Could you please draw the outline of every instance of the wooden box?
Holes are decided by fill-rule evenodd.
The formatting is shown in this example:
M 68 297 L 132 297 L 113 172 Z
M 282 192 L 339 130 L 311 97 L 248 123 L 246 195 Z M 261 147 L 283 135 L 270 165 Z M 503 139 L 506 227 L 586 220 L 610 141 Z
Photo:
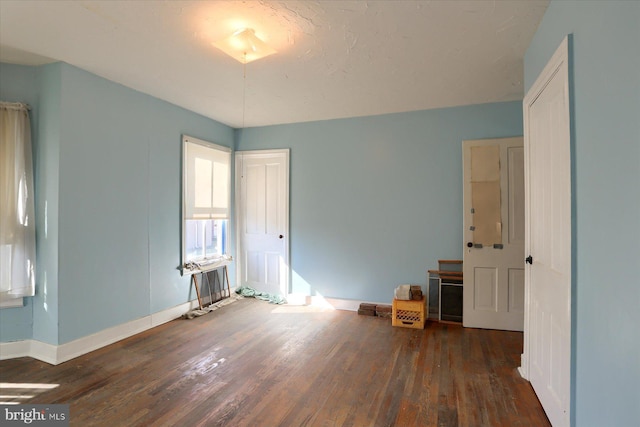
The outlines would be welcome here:
M 394 299 L 392 306 L 392 325 L 395 326 L 420 329 L 424 329 L 426 316 L 425 315 L 425 300 L 424 296 L 419 300 L 400 300 Z

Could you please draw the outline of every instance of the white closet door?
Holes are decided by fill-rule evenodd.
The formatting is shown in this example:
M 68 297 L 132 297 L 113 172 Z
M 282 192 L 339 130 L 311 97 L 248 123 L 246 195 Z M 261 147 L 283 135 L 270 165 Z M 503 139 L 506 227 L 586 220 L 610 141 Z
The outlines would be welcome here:
M 290 268 L 289 263 L 289 202 L 289 150 L 267 150 L 263 151 L 236 151 L 236 188 L 239 262 L 238 263 L 240 286 L 249 286 L 259 291 L 287 296 L 289 289 Z
M 530 381 L 553 426 L 568 426 L 570 422 L 571 301 L 571 199 L 569 101 L 568 68 L 568 44 L 566 38 L 525 97 L 524 104 L 526 185 L 528 189 L 526 212 L 526 253 L 531 256 L 526 272 L 526 292 L 528 303 L 526 307 L 525 337 L 522 372 Z

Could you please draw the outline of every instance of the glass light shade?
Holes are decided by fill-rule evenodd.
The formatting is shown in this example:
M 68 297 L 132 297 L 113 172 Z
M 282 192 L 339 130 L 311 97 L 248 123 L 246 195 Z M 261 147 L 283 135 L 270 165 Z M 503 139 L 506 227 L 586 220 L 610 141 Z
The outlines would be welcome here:
M 237 31 L 230 36 L 222 40 L 213 43 L 213 45 L 235 59 L 244 64 L 270 55 L 276 53 L 276 51 L 255 35 L 255 31 L 249 28 L 245 28 Z

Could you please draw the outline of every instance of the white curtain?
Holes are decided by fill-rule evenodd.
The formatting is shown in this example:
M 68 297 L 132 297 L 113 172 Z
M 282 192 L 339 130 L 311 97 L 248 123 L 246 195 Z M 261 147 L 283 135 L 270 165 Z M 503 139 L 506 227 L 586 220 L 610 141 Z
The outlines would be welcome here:
M 184 147 L 183 182 L 184 206 L 185 204 L 184 219 L 192 220 L 203 219 L 230 219 L 230 179 L 231 149 L 184 135 L 183 139 Z
M 0 303 L 17 298 L 35 295 L 35 226 L 32 153 L 28 107 L 24 104 L 0 102 Z

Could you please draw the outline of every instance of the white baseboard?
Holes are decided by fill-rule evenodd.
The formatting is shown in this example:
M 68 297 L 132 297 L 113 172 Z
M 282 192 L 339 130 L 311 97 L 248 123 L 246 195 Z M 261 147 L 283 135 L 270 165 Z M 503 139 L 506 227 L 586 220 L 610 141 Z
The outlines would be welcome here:
M 0 308 L 8 308 L 23 307 L 24 305 L 24 298 L 11 298 L 13 299 L 4 300 L 0 299 Z
M 528 362 L 526 353 L 522 353 L 521 356 L 521 365 L 517 369 L 522 378 L 528 381 L 529 381 Z
M 14 342 L 0 343 L 0 360 L 10 359 L 22 357 L 31 357 L 45 362 L 51 364 L 57 364 L 57 356 L 58 346 L 34 340 L 23 340 Z
M 89 335 L 64 344 L 57 346 L 57 359 L 55 364 L 59 364 L 108 345 L 142 332 L 153 327 L 151 321 L 151 316 L 146 316 L 123 324 L 108 328 L 94 334 Z
M 287 302 L 292 305 L 307 305 L 325 307 L 329 307 L 340 310 L 351 311 L 358 311 L 361 303 L 382 304 L 380 303 L 370 302 L 366 301 L 332 298 L 328 298 L 320 296 L 311 296 L 300 294 L 289 294 L 287 297 Z
M 0 343 L 0 360 L 29 356 L 30 353 L 31 343 L 32 340 L 23 340 L 17 341 L 4 343 Z
M 54 345 L 35 340 L 26 340 L 4 343 L 0 343 L 0 360 L 22 357 L 31 357 L 53 365 L 59 364 L 98 349 L 175 319 L 180 317 L 198 305 L 197 301 L 190 301 L 132 321 L 106 329 L 61 345 Z M 208 298 L 202 302 L 208 302 Z
M 54 365 L 62 362 L 58 362 L 58 346 L 53 345 L 39 341 L 35 340 L 30 340 L 30 353 L 28 356 L 45 362 Z
M 173 320 L 178 318 L 189 311 L 198 306 L 197 301 L 192 301 L 155 313 L 151 315 L 151 327 L 155 327 Z

